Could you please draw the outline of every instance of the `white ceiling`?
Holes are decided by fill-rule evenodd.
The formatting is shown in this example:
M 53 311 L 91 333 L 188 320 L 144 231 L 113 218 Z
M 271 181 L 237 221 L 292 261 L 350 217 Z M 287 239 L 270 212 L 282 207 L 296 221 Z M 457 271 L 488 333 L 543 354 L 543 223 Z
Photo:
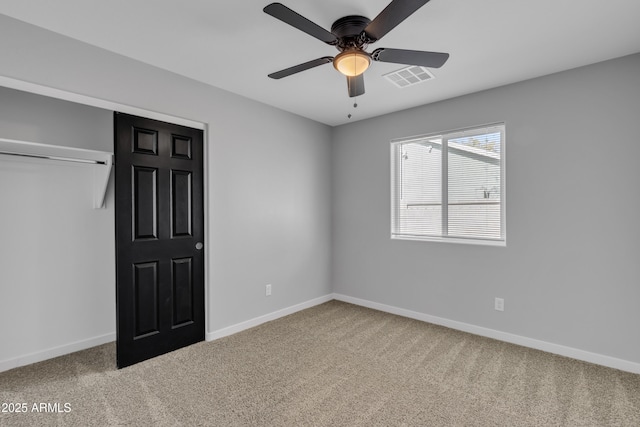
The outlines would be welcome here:
M 346 79 L 328 64 L 279 80 L 271 80 L 266 74 L 324 56 L 335 56 L 337 50 L 262 12 L 270 0 L 55 0 L 0 0 L 0 13 L 259 101 L 329 125 L 338 125 L 613 58 L 640 52 L 640 0 L 432 0 L 379 41 L 368 48 L 369 52 L 379 47 L 448 52 L 451 58 L 442 68 L 431 70 L 436 78 L 405 89 L 398 89 L 381 76 L 403 65 L 374 62 L 365 75 L 366 93 L 357 99 L 358 107 L 352 108 L 353 100 L 347 96 Z M 285 5 L 326 29 L 337 19 L 346 15 L 358 14 L 373 19 L 391 0 L 283 0 Z

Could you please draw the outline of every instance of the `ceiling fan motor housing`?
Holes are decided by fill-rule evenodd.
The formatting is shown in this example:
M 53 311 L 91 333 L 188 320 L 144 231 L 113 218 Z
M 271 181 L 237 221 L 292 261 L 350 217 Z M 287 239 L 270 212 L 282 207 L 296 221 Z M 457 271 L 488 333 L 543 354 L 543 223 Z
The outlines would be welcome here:
M 367 42 L 367 40 L 363 38 L 363 31 L 371 21 L 366 17 L 355 15 L 350 15 L 339 19 L 334 22 L 331 28 L 331 33 L 335 35 L 338 39 L 336 46 L 340 51 L 353 48 L 362 49 Z

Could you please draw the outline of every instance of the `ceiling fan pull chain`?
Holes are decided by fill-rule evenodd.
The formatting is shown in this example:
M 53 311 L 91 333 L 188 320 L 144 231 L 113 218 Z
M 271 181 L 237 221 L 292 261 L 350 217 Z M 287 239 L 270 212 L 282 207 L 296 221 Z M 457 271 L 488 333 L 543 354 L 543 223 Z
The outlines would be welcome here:
M 354 101 L 353 108 L 357 108 L 358 106 L 357 101 L 357 97 L 354 97 Z M 347 117 L 349 118 L 347 119 L 351 119 L 352 115 L 350 112 Z

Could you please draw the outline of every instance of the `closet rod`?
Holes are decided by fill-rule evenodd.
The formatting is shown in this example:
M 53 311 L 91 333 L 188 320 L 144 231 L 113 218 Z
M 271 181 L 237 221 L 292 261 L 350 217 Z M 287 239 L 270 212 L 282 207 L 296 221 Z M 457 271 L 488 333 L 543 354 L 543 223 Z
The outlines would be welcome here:
M 0 155 L 5 155 L 25 157 L 53 160 L 72 162 L 81 163 L 92 164 L 105 165 L 108 163 L 104 161 L 90 160 L 72 158 L 61 157 L 53 156 L 48 156 L 31 154 L 27 154 L 7 152 L 0 151 Z

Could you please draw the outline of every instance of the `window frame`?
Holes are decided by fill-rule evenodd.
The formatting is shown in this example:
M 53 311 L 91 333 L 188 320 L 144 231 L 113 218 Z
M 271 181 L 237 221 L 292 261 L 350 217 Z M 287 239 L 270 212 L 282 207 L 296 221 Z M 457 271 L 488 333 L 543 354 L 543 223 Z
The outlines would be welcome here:
M 409 137 L 398 138 L 390 140 L 390 171 L 391 209 L 390 235 L 392 240 L 400 240 L 455 243 L 494 246 L 506 246 L 506 122 L 501 122 L 462 128 L 453 130 L 418 135 Z M 488 133 L 499 131 L 500 137 L 500 238 L 448 236 L 448 200 L 449 192 L 448 183 L 449 179 L 448 164 L 449 141 L 462 137 L 476 135 L 483 131 Z M 442 231 L 441 235 L 411 234 L 400 234 L 395 231 L 399 229 L 399 210 L 400 206 L 399 199 L 402 186 L 396 185 L 400 179 L 402 154 L 401 145 L 422 140 L 441 139 L 441 158 L 440 162 L 441 174 L 441 199 Z

